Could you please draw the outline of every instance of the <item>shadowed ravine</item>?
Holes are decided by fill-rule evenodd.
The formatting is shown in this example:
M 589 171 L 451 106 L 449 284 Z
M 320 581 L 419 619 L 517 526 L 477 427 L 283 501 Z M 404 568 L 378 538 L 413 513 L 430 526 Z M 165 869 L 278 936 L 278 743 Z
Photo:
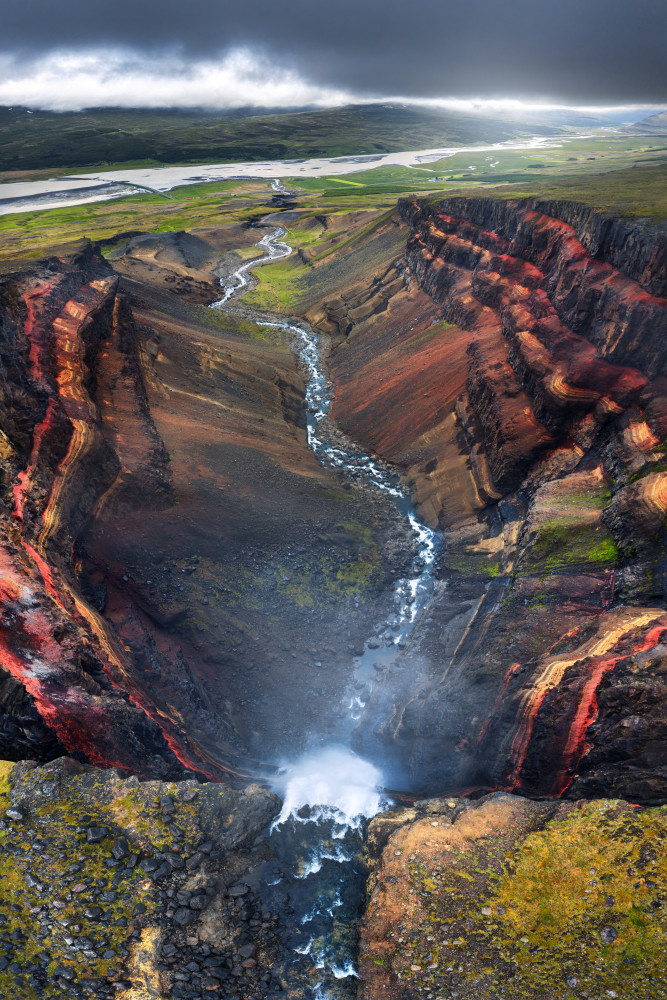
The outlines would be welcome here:
M 330 732 L 294 735 L 312 745 L 313 751 L 281 767 L 278 776 L 271 775 L 272 785 L 283 795 L 283 808 L 271 831 L 276 859 L 260 866 L 249 880 L 273 910 L 285 912 L 290 956 L 287 962 L 288 981 L 309 983 L 316 997 L 346 995 L 345 982 L 355 978 L 356 921 L 363 891 L 363 878 L 358 858 L 365 822 L 390 802 L 380 791 L 384 776 L 375 765 L 356 756 L 351 749 L 355 728 L 363 732 L 366 703 L 375 678 L 397 657 L 429 602 L 436 586 L 434 565 L 440 535 L 419 521 L 410 499 L 394 472 L 341 434 L 329 417 L 332 389 L 324 367 L 319 336 L 303 323 L 266 319 L 263 313 L 250 311 L 255 322 L 288 331 L 307 375 L 306 412 L 308 443 L 321 463 L 345 477 L 352 484 L 364 482 L 390 496 L 400 512 L 407 518 L 418 546 L 409 577 L 398 580 L 394 589 L 394 612 L 374 630 L 356 659 L 341 711 L 332 711 Z M 249 286 L 251 269 L 292 254 L 292 249 L 282 238 L 286 232 L 278 227 L 256 243 L 267 254 L 244 264 L 223 281 L 224 295 L 210 307 L 223 310 L 232 297 Z M 319 974 L 313 983 L 312 962 Z
M 319 336 L 303 323 L 269 320 L 262 313 L 251 311 L 253 318 L 262 325 L 287 330 L 292 336 L 292 343 L 306 371 L 307 385 L 305 398 L 308 442 L 321 464 L 341 474 L 352 483 L 366 482 L 392 498 L 397 509 L 408 520 L 417 544 L 417 553 L 412 563 L 410 576 L 397 581 L 394 594 L 395 611 L 379 629 L 367 640 L 363 654 L 356 658 L 354 675 L 350 685 L 348 711 L 342 720 L 342 727 L 330 735 L 337 740 L 347 740 L 354 722 L 363 727 L 362 714 L 375 673 L 383 669 L 405 645 L 412 630 L 432 596 L 435 584 L 434 561 L 439 542 L 439 534 L 419 521 L 409 496 L 390 467 L 374 458 L 343 435 L 329 417 L 332 389 L 322 361 Z M 249 261 L 237 269 L 225 283 L 225 290 L 221 299 L 211 305 L 221 310 L 231 298 L 249 284 L 248 274 L 254 267 L 291 255 L 292 249 L 282 240 L 285 230 L 277 228 L 257 242 L 258 247 L 267 251 L 266 256 Z

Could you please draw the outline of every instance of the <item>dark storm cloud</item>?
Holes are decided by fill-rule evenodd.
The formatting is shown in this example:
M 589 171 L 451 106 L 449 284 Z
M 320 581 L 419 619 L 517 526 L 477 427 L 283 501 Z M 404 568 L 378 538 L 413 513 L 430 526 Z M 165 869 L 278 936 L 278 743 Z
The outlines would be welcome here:
M 55 49 L 96 49 L 107 46 L 128 46 L 154 56 L 165 50 L 179 50 L 192 61 L 209 60 L 241 46 L 261 51 L 281 64 L 290 63 L 301 76 L 316 84 L 359 94 L 423 97 L 497 95 L 580 103 L 662 102 L 667 96 L 665 41 L 667 34 L 667 3 L 663 0 L 425 0 L 250 0 L 115 0 L 110 5 L 84 0 L 66 0 L 45 4 L 43 0 L 3 0 L 1 51 L 27 61 Z

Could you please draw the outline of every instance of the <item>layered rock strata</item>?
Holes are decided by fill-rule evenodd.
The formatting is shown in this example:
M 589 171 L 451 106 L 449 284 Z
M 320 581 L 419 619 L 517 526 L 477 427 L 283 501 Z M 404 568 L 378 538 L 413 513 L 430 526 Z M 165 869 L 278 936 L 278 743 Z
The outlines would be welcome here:
M 230 245 L 257 242 L 257 232 L 232 231 L 132 237 L 111 252 L 113 268 L 90 243 L 4 278 L 1 305 L 3 382 L 0 418 L 2 461 L 2 562 L 0 750 L 5 757 L 52 757 L 65 751 L 102 766 L 115 765 L 146 776 L 172 776 L 189 769 L 215 778 L 241 770 L 238 759 L 273 753 L 294 739 L 285 714 L 275 706 L 303 699 L 305 718 L 327 717 L 364 636 L 369 608 L 387 599 L 386 582 L 410 556 L 404 546 L 387 505 L 353 496 L 318 465 L 307 444 L 302 413 L 304 386 L 291 350 L 277 339 L 270 343 L 253 324 L 231 319 L 206 307 L 217 293 L 216 270 Z M 327 663 L 320 682 L 312 683 L 314 660 Z
M 334 354 L 335 416 L 341 426 L 402 468 L 424 517 L 447 530 L 447 586 L 404 657 L 390 670 L 376 696 L 377 736 L 385 754 L 412 761 L 403 779 L 430 788 L 482 784 L 552 794 L 615 791 L 651 801 L 664 798 L 663 660 L 667 475 L 665 471 L 667 300 L 663 297 L 665 240 L 630 223 L 598 216 L 581 206 L 454 199 L 444 203 L 402 203 L 399 210 L 412 229 L 405 254 L 362 291 L 343 292 L 338 300 L 342 341 Z M 413 304 L 408 327 L 399 309 L 408 296 Z M 374 739 L 360 733 L 360 744 L 371 752 Z
M 118 318 L 117 279 L 88 246 L 65 261 L 51 260 L 21 283 L 5 282 L 3 289 L 3 391 L 2 424 L 4 492 L 2 562 L 2 667 L 7 688 L 18 681 L 25 691 L 21 713 L 15 713 L 11 699 L 3 702 L 6 754 L 19 754 L 32 743 L 44 753 L 78 749 L 92 761 L 127 766 L 139 755 L 155 755 L 157 771 L 167 772 L 177 763 L 156 724 L 119 689 L 124 663 L 122 650 L 93 607 L 83 600 L 73 579 L 74 542 L 100 496 L 111 484 L 119 470 L 116 457 L 105 441 L 93 396 L 97 383 L 95 361 L 103 341 L 115 334 Z M 25 714 L 31 722 L 27 728 L 22 723 Z

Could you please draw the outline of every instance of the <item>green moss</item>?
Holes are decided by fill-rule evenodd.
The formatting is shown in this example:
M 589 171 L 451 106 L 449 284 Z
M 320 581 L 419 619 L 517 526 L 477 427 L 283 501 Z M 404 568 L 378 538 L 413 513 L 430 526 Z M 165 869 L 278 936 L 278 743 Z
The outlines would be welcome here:
M 447 569 L 457 572 L 465 576 L 494 578 L 500 574 L 500 559 L 496 556 L 492 556 L 485 552 L 477 552 L 473 550 L 452 550 L 446 552 L 444 563 Z
M 368 588 L 376 577 L 379 566 L 379 556 L 376 548 L 367 558 L 359 557 L 339 569 L 336 574 L 336 579 L 339 591 L 345 595 L 351 595 Z
M 384 961 L 405 985 L 406 996 L 413 987 L 441 996 L 458 995 L 501 1000 L 571 1000 L 575 997 L 625 996 L 634 1000 L 664 1000 L 664 957 L 667 946 L 667 916 L 662 905 L 667 889 L 667 862 L 661 849 L 667 829 L 667 807 L 635 812 L 628 804 L 605 801 L 570 807 L 569 815 L 543 824 L 536 811 L 523 835 L 509 827 L 467 842 L 463 850 L 429 851 L 426 863 L 417 857 L 410 863 L 408 893 L 419 900 L 419 917 L 402 928 L 389 927 L 384 942 Z
M 265 326 L 247 319 L 232 315 L 224 311 L 212 309 L 207 306 L 195 306 L 190 307 L 198 322 L 210 327 L 230 333 L 238 334 L 267 343 L 283 350 L 285 354 L 291 354 L 291 350 L 286 340 L 284 332 L 278 328 Z
M 349 536 L 351 551 L 347 559 L 333 548 L 318 555 L 307 556 L 297 575 L 290 567 L 279 564 L 275 566 L 275 582 L 270 584 L 277 592 L 286 597 L 298 607 L 312 607 L 322 602 L 349 603 L 356 597 L 380 586 L 384 577 L 379 546 L 372 528 L 360 522 L 350 520 L 340 524 L 338 528 Z
M 664 957 L 667 944 L 667 919 L 661 904 L 667 890 L 667 862 L 662 846 L 667 829 L 667 808 L 640 811 L 632 817 L 612 803 L 590 803 L 574 811 L 566 820 L 549 824 L 543 831 L 531 834 L 507 864 L 497 891 L 485 901 L 495 915 L 492 928 L 485 929 L 482 936 L 496 947 L 515 965 L 521 988 L 513 996 L 535 996 L 548 989 L 554 998 L 573 996 L 564 979 L 571 975 L 581 982 L 580 991 L 603 995 L 609 989 L 637 1000 L 655 1000 L 657 984 L 664 980 Z M 618 937 L 606 945 L 600 932 L 610 926 Z
M 14 766 L 14 762 L 1 760 L 0 763 L 0 812 L 4 811 L 8 806 L 7 799 L 10 791 L 9 774 Z
M 74 970 L 76 980 L 101 978 L 109 980 L 121 979 L 124 959 L 131 938 L 160 908 L 155 886 L 138 867 L 114 877 L 119 869 L 108 865 L 112 840 L 125 837 L 132 852 L 153 855 L 156 846 L 161 850 L 174 839 L 161 815 L 149 782 L 145 785 L 108 781 L 102 772 L 73 776 L 67 779 L 67 798 L 61 796 L 59 788 L 42 798 L 35 793 L 28 808 L 20 806 L 26 816 L 22 826 L 14 829 L 11 841 L 0 854 L 0 912 L 8 919 L 0 928 L 0 940 L 20 933 L 11 950 L 0 944 L 0 954 L 24 965 L 47 953 L 51 977 L 59 964 Z M 178 785 L 160 785 L 160 795 L 174 794 L 176 810 L 170 818 L 183 832 L 184 850 L 193 849 L 200 836 L 195 803 L 182 803 L 177 797 Z M 0 974 L 0 996 L 32 997 L 26 977 L 18 987 L 14 975 L 6 971 Z M 101 922 L 85 916 L 85 910 L 103 891 L 116 894 L 102 903 L 104 918 Z M 84 830 L 90 825 L 106 826 L 111 834 L 101 842 L 88 844 Z M 39 995 L 42 1000 L 61 1000 L 62 988 L 49 983 Z M 22 782 L 47 780 L 43 770 L 25 775 Z M 75 944 L 85 938 L 92 943 L 88 957 Z M 146 907 L 143 916 L 133 915 L 136 904 Z M 26 883 L 28 874 L 43 887 Z M 105 951 L 114 951 L 114 958 L 101 958 Z M 14 765 L 0 766 L 0 775 Z
M 635 482 L 642 479 L 651 474 L 667 471 L 667 461 L 656 462 L 656 463 L 647 465 L 643 468 L 630 476 L 629 482 Z M 661 446 L 655 449 L 656 450 L 664 451 L 665 449 Z
M 254 638 L 267 609 L 274 609 L 277 615 L 290 613 L 290 608 L 306 609 L 321 606 L 349 608 L 358 596 L 364 597 L 380 588 L 386 578 L 377 532 L 372 521 L 364 522 L 351 518 L 335 526 L 331 545 L 312 546 L 299 557 L 298 568 L 277 553 L 269 554 L 259 564 L 252 552 L 224 563 L 200 557 L 193 572 L 180 572 L 192 568 L 188 559 L 174 561 L 175 576 L 184 588 L 178 596 L 187 608 L 187 625 L 210 643 L 225 643 L 242 635 Z M 319 494 L 336 503 L 350 501 L 349 491 L 328 488 Z M 347 541 L 340 536 L 348 535 Z
M 606 528 L 596 523 L 582 523 L 575 515 L 544 522 L 539 527 L 538 534 L 522 560 L 520 573 L 549 573 L 566 571 L 574 566 L 590 566 L 601 567 L 615 564 L 618 559 L 618 551 L 612 535 Z

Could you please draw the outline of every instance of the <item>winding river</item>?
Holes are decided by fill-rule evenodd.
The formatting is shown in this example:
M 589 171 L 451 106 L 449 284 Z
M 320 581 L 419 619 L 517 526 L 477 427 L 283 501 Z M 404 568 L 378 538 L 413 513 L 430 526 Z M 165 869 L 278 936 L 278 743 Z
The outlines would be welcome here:
M 487 145 L 455 146 L 396 152 L 272 161 L 131 168 L 91 173 L 61 175 L 57 177 L 28 181 L 11 181 L 0 183 L 0 214 L 44 210 L 108 200 L 147 191 L 160 195 L 178 186 L 221 180 L 273 178 L 277 175 L 291 178 L 341 176 L 378 167 L 401 166 L 422 170 L 426 164 L 461 153 L 500 152 L 504 150 L 546 149 L 559 147 L 566 141 L 587 136 L 572 135 L 564 138 L 538 136 L 525 140 L 500 142 Z
M 406 645 L 415 626 L 432 597 L 436 584 L 434 567 L 440 536 L 420 521 L 408 495 L 394 471 L 341 434 L 329 416 L 333 393 L 323 362 L 320 336 L 303 323 L 277 319 L 258 312 L 250 316 L 257 324 L 286 330 L 307 374 L 306 403 L 308 443 L 320 462 L 355 483 L 364 482 L 387 495 L 410 524 L 417 546 L 408 576 L 395 582 L 393 614 L 374 628 L 361 656 L 357 656 L 345 699 L 345 710 L 328 747 L 305 755 L 287 766 L 272 783 L 283 799 L 283 808 L 272 829 L 273 859 L 258 866 L 249 878 L 273 911 L 284 914 L 287 957 L 281 964 L 286 982 L 303 984 L 303 989 L 320 1000 L 353 995 L 356 921 L 363 891 L 363 866 L 360 860 L 364 823 L 390 803 L 382 793 L 383 775 L 374 765 L 356 756 L 349 748 L 353 729 L 363 725 L 363 713 L 374 681 Z M 286 231 L 278 227 L 257 242 L 264 255 L 246 262 L 221 282 L 224 294 L 210 307 L 224 310 L 232 298 L 249 286 L 254 268 L 288 256 L 294 251 L 285 241 Z
M 351 483 L 365 481 L 391 497 L 396 507 L 408 521 L 417 541 L 417 552 L 409 577 L 398 581 L 395 591 L 395 612 L 383 626 L 379 638 L 375 635 L 368 639 L 364 655 L 358 659 L 356 680 L 369 681 L 372 676 L 368 669 L 371 657 L 375 663 L 387 658 L 382 649 L 388 649 L 392 656 L 405 645 L 414 625 L 432 596 L 434 587 L 434 563 L 439 535 L 419 520 L 409 495 L 401 484 L 397 475 L 384 463 L 373 457 L 341 434 L 329 418 L 333 392 L 322 361 L 319 336 L 304 324 L 281 320 L 268 320 L 258 311 L 252 318 L 263 326 L 282 329 L 292 334 L 295 347 L 308 375 L 305 399 L 308 443 L 322 465 L 344 474 Z M 286 231 L 278 227 L 255 244 L 265 255 L 242 264 L 225 282 L 223 295 L 210 308 L 223 309 L 233 296 L 250 284 L 250 271 L 259 266 L 289 256 L 294 250 L 283 240 Z

